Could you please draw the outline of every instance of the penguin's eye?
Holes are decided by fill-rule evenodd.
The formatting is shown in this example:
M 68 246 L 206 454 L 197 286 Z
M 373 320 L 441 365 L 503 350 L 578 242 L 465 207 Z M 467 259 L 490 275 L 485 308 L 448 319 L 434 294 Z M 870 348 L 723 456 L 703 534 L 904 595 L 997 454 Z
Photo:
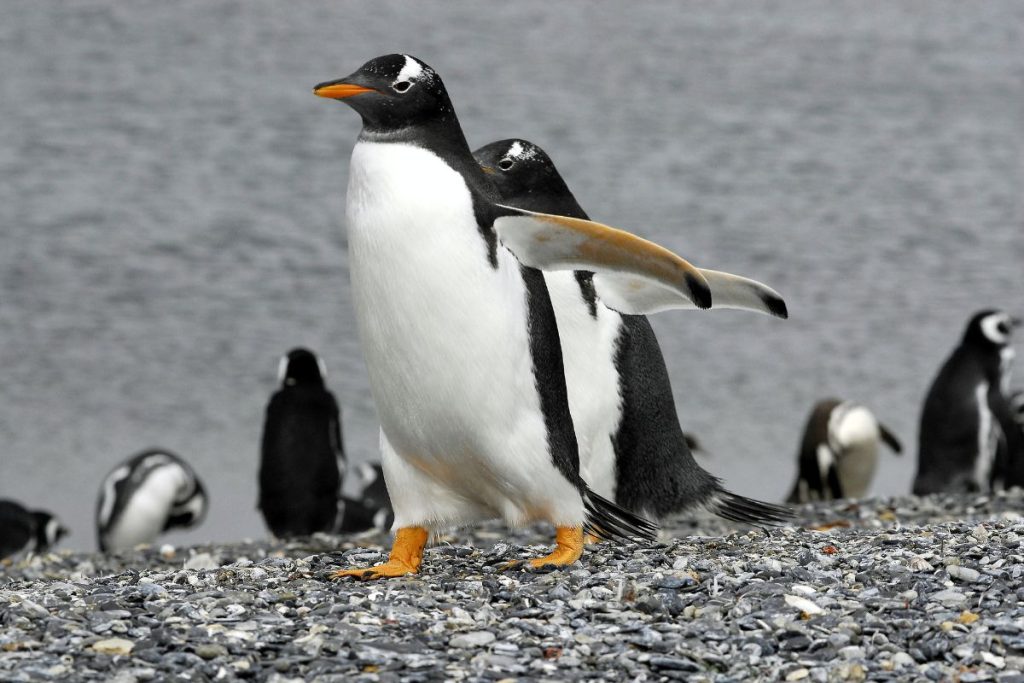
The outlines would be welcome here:
M 997 326 L 997 330 L 1004 335 L 1010 335 L 1010 328 L 1006 322 L 999 322 Z
M 506 158 L 501 160 L 498 164 L 498 168 L 504 171 L 508 171 L 514 166 L 514 162 L 510 159 Z
M 403 93 L 409 90 L 412 84 L 410 81 L 399 81 L 392 86 L 396 92 Z

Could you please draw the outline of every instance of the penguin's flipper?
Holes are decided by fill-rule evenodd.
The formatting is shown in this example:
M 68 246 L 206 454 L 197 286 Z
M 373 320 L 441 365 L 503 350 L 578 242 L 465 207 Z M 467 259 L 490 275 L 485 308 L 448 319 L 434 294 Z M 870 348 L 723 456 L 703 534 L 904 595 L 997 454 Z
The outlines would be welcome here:
M 838 476 L 838 468 L 833 465 L 828 468 L 826 480 L 829 489 L 831 493 L 832 499 L 837 500 L 845 498 L 840 480 Z
M 593 280 L 596 292 L 605 305 L 622 313 L 631 314 L 650 314 L 671 309 L 694 309 L 694 305 L 675 291 L 652 281 L 626 274 L 610 273 L 596 273 Z M 787 306 L 780 294 L 766 285 L 751 279 L 723 272 L 705 269 L 698 269 L 710 287 L 714 310 L 721 308 L 744 310 L 762 313 L 784 319 L 788 318 Z
M 588 220 L 533 212 L 497 204 L 494 208 L 497 214 L 493 226 L 499 239 L 524 265 L 543 270 L 585 270 L 597 273 L 619 273 L 640 280 L 652 281 L 662 288 L 666 288 L 698 308 L 710 308 L 712 304 L 711 290 L 701 271 L 671 251 L 628 232 Z M 621 295 L 628 300 L 628 291 Z
M 892 451 L 897 454 L 902 454 L 902 446 L 900 440 L 895 436 L 893 432 L 880 423 L 878 425 L 881 438 Z

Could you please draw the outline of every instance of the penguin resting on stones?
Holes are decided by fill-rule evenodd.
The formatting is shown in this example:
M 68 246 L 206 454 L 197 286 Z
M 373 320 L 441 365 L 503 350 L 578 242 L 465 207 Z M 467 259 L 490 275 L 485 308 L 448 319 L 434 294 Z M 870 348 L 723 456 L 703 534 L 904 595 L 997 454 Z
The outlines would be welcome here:
M 202 522 L 208 509 L 208 501 L 205 489 L 192 468 L 180 457 L 163 449 L 150 449 L 130 457 L 113 469 L 103 482 L 97 507 L 96 520 L 99 549 L 104 552 L 127 550 L 141 544 L 154 542 L 161 533 L 177 528 L 191 528 Z
M 1002 311 L 989 309 L 974 314 L 968 323 L 960 343 L 945 362 L 933 382 L 923 405 L 919 430 L 918 468 L 913 485 L 913 493 L 918 495 L 941 492 L 956 493 L 986 491 L 990 489 L 993 466 L 1003 433 L 1001 425 L 1012 423 L 1007 395 L 1011 366 L 1014 354 L 1010 343 L 1013 329 L 1021 322 Z
M 68 534 L 67 530 L 53 514 L 45 511 L 31 510 L 12 500 L 0 500 L 0 561 L 21 552 L 36 553 L 45 552 L 62 538 Z
M 814 406 L 808 419 L 798 455 L 798 469 L 797 480 L 788 498 L 789 503 L 805 503 L 810 501 L 865 497 L 877 466 L 879 443 L 883 442 L 896 454 L 902 453 L 902 446 L 898 438 L 865 407 L 854 402 L 835 399 L 824 399 Z
M 751 524 L 775 524 L 789 517 L 786 509 L 733 494 L 693 459 L 691 441 L 697 441 L 680 428 L 666 364 L 647 316 L 623 314 L 606 306 L 595 290 L 592 273 L 584 271 L 561 271 L 544 273 L 557 321 L 566 374 L 569 403 L 580 447 L 582 476 L 592 489 L 629 510 L 659 519 L 702 506 L 725 518 Z M 496 184 L 504 204 L 533 211 L 589 220 L 547 154 L 538 146 L 521 138 L 494 142 L 474 151 L 474 157 Z M 736 307 L 786 318 L 786 307 L 780 295 L 757 282 L 700 269 L 711 287 L 714 308 Z
M 498 193 L 473 158 L 444 85 L 435 71 L 413 56 L 394 54 L 373 59 L 348 77 L 316 86 L 314 94 L 348 103 L 362 117 L 362 130 L 352 153 L 346 207 L 351 285 L 359 333 L 381 427 L 382 465 L 395 512 L 395 537 L 388 562 L 372 568 L 337 571 L 333 577 L 384 578 L 418 572 L 430 531 L 497 517 L 514 526 L 544 520 L 556 527 L 556 548 L 549 555 L 529 561 L 531 566 L 569 566 L 582 555 L 585 528 L 610 539 L 653 538 L 657 527 L 592 491 L 580 476 L 578 447 L 569 410 L 557 327 L 542 269 L 592 270 L 619 280 L 623 298 L 630 300 L 629 283 L 636 283 L 635 306 L 671 299 L 702 308 L 711 307 L 712 295 L 703 274 L 682 258 L 635 235 L 590 221 L 521 210 L 501 204 Z
M 355 475 L 359 481 L 360 491 L 354 498 L 343 496 L 338 507 L 338 519 L 336 533 L 359 533 L 369 531 L 383 531 L 390 528 L 394 520 L 394 515 L 387 489 L 382 468 L 379 464 L 363 463 L 355 468 Z

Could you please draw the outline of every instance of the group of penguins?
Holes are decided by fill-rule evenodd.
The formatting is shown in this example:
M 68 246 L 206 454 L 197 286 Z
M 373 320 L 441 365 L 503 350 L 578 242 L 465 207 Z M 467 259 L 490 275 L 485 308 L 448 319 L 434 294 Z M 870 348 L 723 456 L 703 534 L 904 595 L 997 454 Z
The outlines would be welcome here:
M 789 509 L 732 494 L 696 462 L 676 413 L 666 366 L 646 313 L 675 308 L 739 308 L 787 318 L 783 298 L 762 283 L 694 266 L 659 246 L 589 220 L 543 149 L 523 139 L 501 140 L 470 153 L 441 80 L 431 68 L 409 55 L 390 55 L 370 61 L 351 76 L 315 87 L 318 96 L 345 101 L 362 116 L 364 129 L 353 155 L 348 202 L 350 266 L 360 334 L 381 427 L 382 464 L 358 468 L 363 493 L 352 500 L 340 495 L 344 462 L 339 411 L 320 358 L 306 349 L 294 349 L 282 360 L 279 389 L 268 404 L 262 440 L 259 509 L 275 537 L 397 528 L 391 559 L 375 576 L 392 576 L 417 570 L 429 529 L 445 524 L 459 525 L 490 514 L 514 523 L 544 519 L 556 523 L 558 550 L 540 561 L 566 565 L 579 555 L 583 529 L 596 538 L 654 536 L 649 521 L 701 507 L 730 520 L 774 524 L 789 517 Z M 930 388 L 921 417 L 915 493 L 985 491 L 1024 484 L 1024 396 L 1010 387 L 1012 329 L 1021 322 L 1000 310 L 978 311 Z M 114 469 L 102 485 L 96 521 L 101 551 L 114 551 L 152 542 L 162 531 L 198 525 L 208 509 L 207 492 L 188 463 L 164 450 L 151 450 L 134 456 Z M 867 494 L 882 441 L 899 453 L 901 443 L 864 405 L 831 398 L 813 407 L 798 454 L 798 474 L 789 502 L 858 497 Z M 52 516 L 5 500 L 0 505 L 0 556 L 52 546 L 65 530 Z M 423 272 L 395 269 L 394 257 L 418 264 Z M 428 297 L 443 292 L 450 300 L 438 303 Z M 413 226 L 433 230 L 425 241 Z M 598 356 L 611 374 L 593 364 Z
M 342 441 L 340 413 L 337 401 L 325 383 L 326 370 L 323 361 L 310 350 L 296 347 L 280 360 L 279 386 L 266 407 L 261 450 L 258 506 L 271 533 L 280 539 L 303 537 L 314 533 L 353 534 L 389 528 L 394 517 L 380 464 L 364 463 L 354 467 L 359 493 L 352 498 L 341 493 L 346 464 Z M 99 494 L 95 522 L 99 549 L 103 552 L 116 552 L 152 543 L 165 531 L 195 527 L 204 520 L 209 506 L 208 490 L 191 465 L 179 455 L 163 449 L 147 449 L 122 461 L 103 480 Z M 23 552 L 44 552 L 69 532 L 60 521 L 48 511 L 27 509 L 13 500 L 0 500 L 0 559 Z

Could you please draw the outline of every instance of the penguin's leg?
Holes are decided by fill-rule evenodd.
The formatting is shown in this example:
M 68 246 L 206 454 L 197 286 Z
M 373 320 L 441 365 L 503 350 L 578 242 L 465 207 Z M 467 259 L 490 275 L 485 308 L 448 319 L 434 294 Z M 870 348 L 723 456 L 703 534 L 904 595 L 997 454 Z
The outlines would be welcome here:
M 572 564 L 581 557 L 584 546 L 584 532 L 582 527 L 574 526 L 557 526 L 556 531 L 556 547 L 549 555 L 529 560 L 528 564 L 535 569 L 547 566 L 564 567 Z M 517 559 L 501 566 L 502 572 L 521 566 L 522 562 Z
M 358 569 L 339 570 L 330 575 L 331 580 L 352 576 L 363 580 L 397 577 L 417 573 L 421 564 L 424 550 L 428 537 L 428 530 L 423 527 L 412 526 L 397 529 L 388 561 L 383 564 L 368 568 Z
M 549 555 L 529 560 L 529 564 L 535 568 L 547 566 L 555 566 L 562 567 L 570 565 L 581 557 L 584 546 L 584 533 L 582 527 L 568 527 L 558 526 L 556 530 L 556 547 Z

